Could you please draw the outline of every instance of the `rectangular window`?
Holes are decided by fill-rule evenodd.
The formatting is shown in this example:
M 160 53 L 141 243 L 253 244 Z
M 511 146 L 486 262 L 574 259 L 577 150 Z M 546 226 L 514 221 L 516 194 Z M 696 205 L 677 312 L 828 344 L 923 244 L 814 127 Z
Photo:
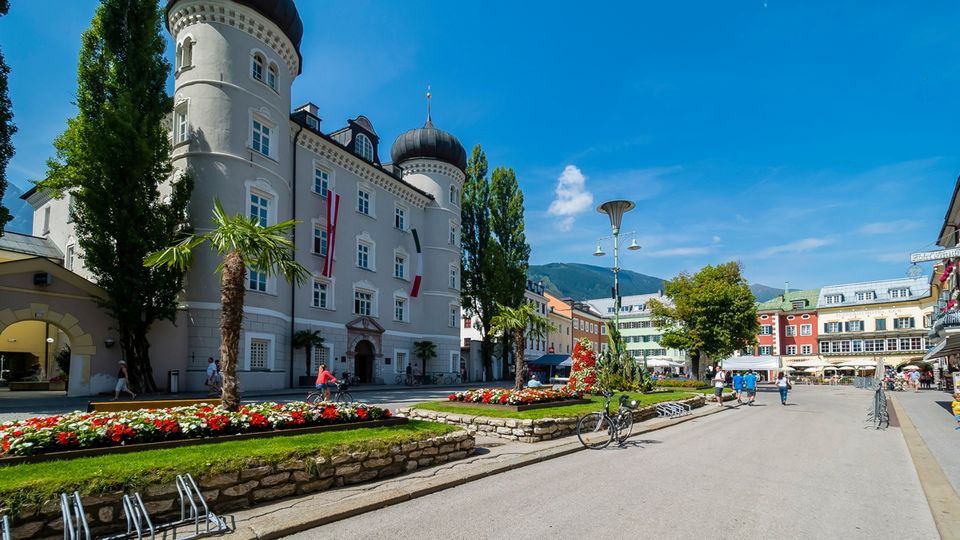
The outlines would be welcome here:
M 899 343 L 900 350 L 912 350 L 911 347 L 911 338 L 900 338 Z
M 248 269 L 249 283 L 249 289 L 253 291 L 266 292 L 267 288 L 267 280 L 266 273 L 252 269 Z
M 312 306 L 318 308 L 328 308 L 328 284 L 320 281 L 314 281 L 313 288 L 313 297 Z
M 254 79 L 258 81 L 263 81 L 263 61 L 260 56 L 255 56 L 252 63 L 252 70 L 251 74 Z
M 464 322 L 463 327 L 467 329 L 473 328 L 472 327 L 472 319 L 470 318 L 464 318 Z
M 875 322 L 875 329 L 878 331 L 882 331 L 886 330 L 886 319 L 876 319 Z
M 187 140 L 188 133 L 187 114 L 187 108 L 185 103 L 176 109 L 175 120 L 175 143 L 181 143 Z
M 796 336 L 797 326 L 795 325 L 787 325 L 785 331 L 785 336 L 789 337 L 793 337 Z
M 366 215 L 370 215 L 370 193 L 362 190 L 358 190 L 357 211 L 361 213 Z
M 272 66 L 267 72 L 267 83 L 272 89 L 276 90 L 276 84 L 277 75 Z
M 50 231 L 50 227 L 51 207 L 47 205 L 44 209 L 43 225 L 42 230 L 42 234 L 48 234 Z
M 770 355 L 771 353 L 772 348 L 769 346 L 760 346 L 759 349 L 759 353 L 761 356 L 766 355 Z
M 856 300 L 860 301 L 871 300 L 875 299 L 876 297 L 875 291 L 862 291 L 856 293 Z
M 824 328 L 824 333 L 837 333 L 842 331 L 840 322 L 828 322 L 830 323 L 825 323 Z
M 851 352 L 851 342 L 849 341 L 841 341 L 840 343 L 841 347 L 840 352 L 846 353 Z
M 852 352 L 862 352 L 863 350 L 863 341 L 861 340 L 854 340 L 850 343 L 852 343 Z
M 324 364 L 329 366 L 330 358 L 330 348 L 324 344 L 313 348 L 313 362 L 311 368 L 311 374 L 315 375 L 319 373 L 319 365 Z
M 406 257 L 399 255 L 395 255 L 394 272 L 394 277 L 401 279 L 406 279 L 406 274 L 405 270 L 406 262 Z
M 924 339 L 919 337 L 914 337 L 916 338 L 911 338 L 911 347 L 910 345 L 911 350 L 924 350 L 925 348 L 924 343 Z
M 808 336 L 812 335 L 812 325 L 810 324 L 804 324 L 800 325 L 800 335 L 803 336 Z
M 319 168 L 315 168 L 314 185 L 314 192 L 326 198 L 329 188 L 329 173 L 325 170 Z
M 830 342 L 825 341 L 821 341 L 819 344 L 819 349 L 821 354 L 829 353 L 830 351 Z
M 355 291 L 355 297 L 354 314 L 371 316 L 372 308 L 372 293 L 364 291 Z
M 270 156 L 270 146 L 271 128 L 257 120 L 253 120 L 252 149 L 266 156 Z
M 407 364 L 408 362 L 407 351 L 394 350 L 394 354 L 395 366 L 395 371 L 398 373 L 405 373 Z
M 791 303 L 793 309 L 802 309 L 806 307 L 806 300 L 793 300 Z
M 850 321 L 846 323 L 846 332 L 859 332 L 863 331 L 863 321 Z
M 457 327 L 457 321 L 459 317 L 459 308 L 456 306 L 450 306 L 449 310 L 448 323 L 448 327 Z
M 837 353 L 841 352 L 841 343 L 843 342 L 838 341 L 834 341 L 832 342 L 831 343 L 830 352 L 833 353 Z
M 451 245 L 456 245 L 457 226 L 451 225 L 449 230 L 449 234 L 448 243 Z
M 910 296 L 910 288 L 896 288 L 894 289 L 890 289 L 890 294 L 891 298 L 906 298 Z
M 786 348 L 786 354 L 789 355 L 796 355 L 797 353 L 797 346 L 795 345 L 788 345 Z
M 267 359 L 269 347 L 269 341 L 260 339 L 252 339 L 250 342 L 249 370 L 267 370 Z
M 313 253 L 323 256 L 327 256 L 328 242 L 328 234 L 325 227 L 319 226 L 314 226 L 313 247 Z
M 395 210 L 395 223 L 394 225 L 396 229 L 405 230 L 405 210 L 398 206 Z
M 824 299 L 826 304 L 838 304 L 843 302 L 843 294 L 832 294 L 830 295 L 825 295 Z
M 894 319 L 894 329 L 910 329 L 915 327 L 914 318 L 910 317 L 902 317 Z
M 877 350 L 876 345 L 876 341 L 878 340 L 865 340 L 864 343 L 864 352 L 874 352 Z
M 74 262 L 75 250 L 74 246 L 68 246 L 66 255 L 65 260 L 65 268 L 72 271 L 74 266 Z
M 394 319 L 398 321 L 405 321 L 406 319 L 405 313 L 406 300 L 402 298 L 395 298 L 394 315 Z
M 897 351 L 898 349 L 898 340 L 895 338 L 891 338 L 886 340 L 886 350 L 889 351 Z
M 457 289 L 457 283 L 458 271 L 454 268 L 450 268 L 449 279 L 449 287 L 453 289 Z
M 362 268 L 369 269 L 369 246 L 360 242 L 357 247 L 357 266 Z
M 810 345 L 802 345 L 801 348 L 801 354 L 805 355 L 809 355 L 812 354 L 812 346 Z
M 760 328 L 760 335 L 771 335 L 772 333 L 772 326 L 770 325 L 761 325 Z
M 261 227 L 267 227 L 269 219 L 269 205 L 270 199 L 256 193 L 251 193 L 250 198 L 250 218 L 256 220 Z

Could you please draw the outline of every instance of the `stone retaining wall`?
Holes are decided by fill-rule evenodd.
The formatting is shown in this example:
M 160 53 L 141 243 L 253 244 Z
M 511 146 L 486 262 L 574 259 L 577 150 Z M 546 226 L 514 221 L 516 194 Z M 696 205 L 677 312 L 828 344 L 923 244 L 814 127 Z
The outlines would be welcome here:
M 474 451 L 474 437 L 464 430 L 447 435 L 377 450 L 325 457 L 320 456 L 288 461 L 277 464 L 251 463 L 245 470 L 196 478 L 197 482 L 208 503 L 215 512 L 226 512 L 289 496 L 323 491 L 336 487 L 395 476 L 435 465 L 465 458 Z M 63 538 L 63 527 L 58 500 L 50 500 L 39 506 L 32 505 L 21 508 L 15 517 L 11 515 L 13 538 Z M 127 528 L 121 510 L 122 491 L 100 495 L 91 495 L 82 497 L 85 512 L 93 534 L 97 536 L 121 532 Z M 140 492 L 154 525 L 179 518 L 179 498 L 174 484 L 150 485 Z M 9 513 L 0 507 L 0 514 Z
M 443 412 L 412 408 L 402 408 L 397 411 L 396 416 L 462 426 L 470 433 L 474 435 L 489 436 L 518 441 L 531 443 L 563 437 L 575 433 L 578 417 L 531 419 L 518 419 L 478 416 L 449 412 Z M 634 410 L 634 420 L 637 422 L 656 417 L 656 404 Z M 703 406 L 705 402 L 703 395 L 680 401 L 696 408 Z

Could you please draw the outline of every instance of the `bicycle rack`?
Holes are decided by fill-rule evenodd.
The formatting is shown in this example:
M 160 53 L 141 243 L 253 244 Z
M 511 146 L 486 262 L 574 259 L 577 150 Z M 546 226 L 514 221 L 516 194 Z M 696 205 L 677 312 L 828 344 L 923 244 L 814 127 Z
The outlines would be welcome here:
M 126 520 L 127 528 L 126 532 L 119 534 L 102 538 L 99 540 L 108 540 L 132 538 L 140 539 L 144 538 L 144 534 L 149 532 L 149 538 L 154 540 L 156 531 L 143 502 L 139 492 L 135 492 L 132 497 L 128 494 L 124 494 L 121 503 Z
M 4 514 L 0 520 L 0 540 L 12 540 L 12 534 L 11 534 L 9 518 Z
M 64 540 L 89 540 L 92 538 L 89 527 L 80 497 L 79 492 L 75 491 L 71 497 L 65 493 L 61 493 L 61 509 L 64 531 Z
M 690 405 L 677 402 L 664 402 L 656 405 L 656 412 L 658 417 L 665 418 L 675 418 L 691 414 L 692 408 Z
M 176 527 L 192 523 L 195 534 L 182 537 L 184 539 L 195 538 L 230 531 L 229 527 L 223 518 L 211 512 L 202 494 L 191 475 L 178 475 L 176 479 L 176 485 L 180 498 L 181 519 L 177 522 L 166 525 L 162 528 L 173 528 L 173 540 L 177 539 Z M 202 516 L 199 510 L 202 506 Z M 200 530 L 203 524 L 203 531 Z

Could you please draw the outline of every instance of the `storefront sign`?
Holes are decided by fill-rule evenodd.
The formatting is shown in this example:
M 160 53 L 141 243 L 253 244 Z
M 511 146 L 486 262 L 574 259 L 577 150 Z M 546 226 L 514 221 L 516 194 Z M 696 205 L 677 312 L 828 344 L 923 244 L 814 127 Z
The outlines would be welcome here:
M 960 248 L 954 248 L 945 250 L 922 252 L 912 253 L 910 257 L 911 263 L 915 263 L 947 259 L 960 257 Z

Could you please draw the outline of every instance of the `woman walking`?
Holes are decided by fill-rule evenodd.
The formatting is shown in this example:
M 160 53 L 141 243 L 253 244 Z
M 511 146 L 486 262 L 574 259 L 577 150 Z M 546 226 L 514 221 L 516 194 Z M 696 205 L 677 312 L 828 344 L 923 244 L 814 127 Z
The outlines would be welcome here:
M 785 372 L 780 372 L 777 378 L 776 383 L 777 387 L 779 391 L 782 405 L 786 405 L 787 395 L 788 397 L 788 392 L 792 387 Z
M 120 359 L 116 385 L 115 390 L 115 396 L 112 401 L 119 399 L 120 392 L 124 390 L 130 394 L 132 399 L 136 399 L 136 394 L 130 389 L 129 382 L 129 376 L 126 361 Z

